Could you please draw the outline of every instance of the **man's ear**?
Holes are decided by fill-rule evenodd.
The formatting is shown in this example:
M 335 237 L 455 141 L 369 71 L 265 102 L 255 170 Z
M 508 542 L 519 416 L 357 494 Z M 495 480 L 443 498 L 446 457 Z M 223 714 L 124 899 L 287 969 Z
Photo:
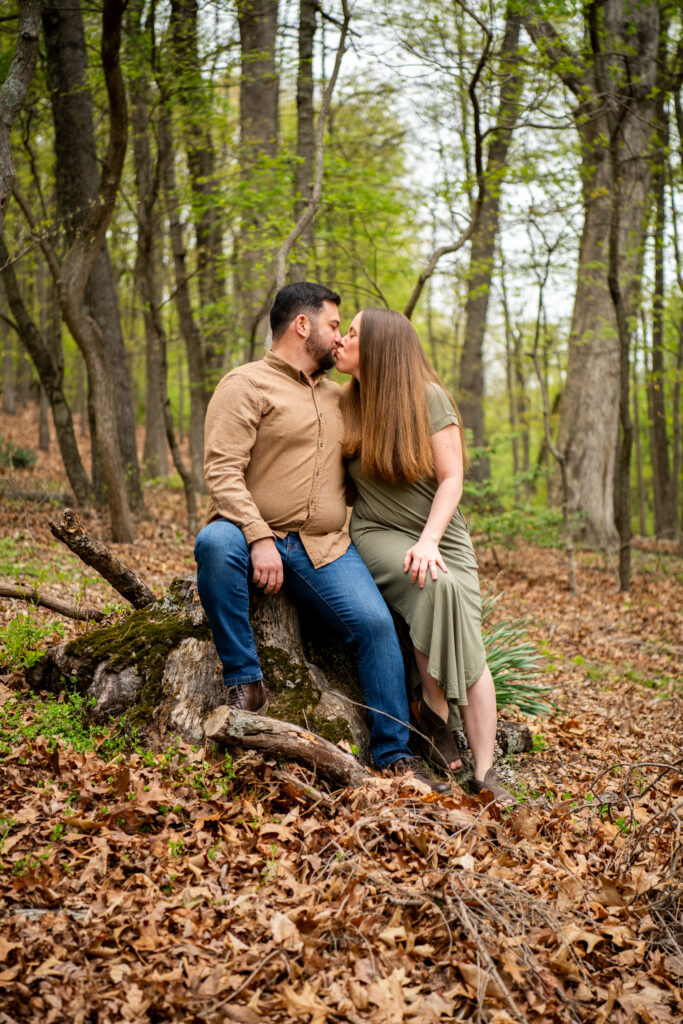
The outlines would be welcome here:
M 298 335 L 302 338 L 306 338 L 308 335 L 310 327 L 310 319 L 303 313 L 297 316 L 294 321 L 294 327 Z

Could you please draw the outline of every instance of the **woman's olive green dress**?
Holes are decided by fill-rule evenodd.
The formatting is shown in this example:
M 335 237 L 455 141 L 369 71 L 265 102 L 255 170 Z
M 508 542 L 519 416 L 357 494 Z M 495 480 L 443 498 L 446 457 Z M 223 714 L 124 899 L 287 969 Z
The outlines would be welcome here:
M 352 541 L 371 572 L 385 600 L 407 622 L 414 647 L 428 656 L 428 672 L 438 680 L 448 699 L 462 705 L 467 703 L 467 688 L 479 679 L 485 667 L 486 655 L 481 636 L 481 600 L 476 560 L 465 519 L 458 506 L 438 546 L 448 569 L 447 574 L 437 567 L 438 579 L 433 581 L 429 572 L 422 591 L 403 569 L 404 553 L 419 539 L 430 512 L 438 483 L 432 478 L 409 484 L 386 482 L 362 475 L 360 457 L 350 461 L 348 469 L 358 491 L 350 523 Z M 427 384 L 433 434 L 458 420 L 447 394 L 437 384 Z

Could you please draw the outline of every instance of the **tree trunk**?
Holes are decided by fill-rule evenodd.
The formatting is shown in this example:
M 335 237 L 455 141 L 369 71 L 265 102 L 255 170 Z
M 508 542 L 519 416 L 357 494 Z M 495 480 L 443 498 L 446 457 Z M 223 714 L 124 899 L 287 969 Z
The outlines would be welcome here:
M 57 201 L 59 216 L 63 219 L 66 239 L 70 244 L 82 229 L 86 214 L 98 192 L 100 181 L 100 168 L 96 150 L 91 98 L 87 83 L 87 59 L 86 42 L 80 5 L 72 0 L 53 0 L 43 6 L 43 24 L 55 136 Z M 136 443 L 134 405 L 126 350 L 122 336 L 115 282 L 107 248 L 104 241 L 86 283 L 84 316 L 94 319 L 103 338 L 101 360 L 103 369 L 95 372 L 109 374 L 116 397 L 112 418 L 107 427 L 118 441 L 124 468 L 124 481 L 133 507 L 140 508 L 143 502 Z M 102 384 L 93 382 L 93 388 L 100 392 Z M 113 441 L 106 444 L 113 449 Z
M 650 427 L 655 519 L 655 537 L 667 539 L 675 537 L 677 528 L 673 494 L 673 483 L 670 465 L 666 410 L 666 374 L 664 362 L 664 344 L 665 264 L 664 251 L 666 224 L 666 156 L 669 144 L 669 132 L 667 106 L 668 98 L 665 89 L 666 63 L 666 34 L 664 24 L 660 36 L 660 56 L 661 79 L 656 102 L 656 133 L 652 157 L 653 177 L 652 183 L 655 205 L 654 231 L 654 265 L 655 273 L 652 315 L 652 347 L 650 355 L 650 371 L 647 382 L 648 402 L 651 418 Z
M 253 360 L 266 335 L 266 316 L 270 299 L 268 267 L 272 258 L 264 238 L 269 199 L 274 177 L 272 165 L 277 152 L 278 128 L 279 82 L 275 53 L 278 19 L 278 0 L 237 0 L 241 53 L 240 103 L 240 172 L 245 200 L 239 236 L 235 282 L 235 294 L 241 322 L 241 348 L 246 359 Z
M 156 267 L 160 262 L 159 243 L 160 233 L 160 218 L 157 206 L 158 196 L 158 182 L 152 166 L 150 133 L 149 85 L 144 71 L 140 70 L 130 77 L 131 86 L 133 142 L 137 196 L 137 225 L 136 284 L 142 301 L 145 342 L 146 393 L 145 398 L 145 438 L 143 452 L 144 472 L 149 477 L 165 477 L 168 473 L 168 455 L 163 410 L 160 396 L 162 390 L 160 345 L 154 312 L 159 303 Z M 140 5 L 137 5 L 132 20 L 132 32 L 140 35 Z
M 193 314 L 186 260 L 186 251 L 178 209 L 174 164 L 175 156 L 169 111 L 163 108 L 159 125 L 159 158 L 161 162 L 175 274 L 175 299 L 181 333 L 186 347 L 190 385 L 189 444 L 193 487 L 202 493 L 206 493 L 203 465 L 204 457 L 204 423 L 208 399 L 205 385 L 206 369 L 200 328 Z
M 477 227 L 472 237 L 466 309 L 466 325 L 459 369 L 458 404 L 465 426 L 472 430 L 474 447 L 485 446 L 483 402 L 484 391 L 483 348 L 499 221 L 501 189 L 505 174 L 507 157 L 516 120 L 523 79 L 519 66 L 513 67 L 519 39 L 520 21 L 518 16 L 508 11 L 504 38 L 501 51 L 502 71 L 506 78 L 502 87 L 494 134 L 488 150 L 486 166 L 486 190 Z M 488 458 L 482 457 L 473 461 L 469 473 L 475 480 L 482 481 L 490 476 Z
M 311 199 L 313 192 L 314 160 L 314 105 L 313 52 L 316 27 L 317 0 L 300 0 L 299 13 L 297 99 L 297 161 L 295 177 L 294 223 L 298 221 Z M 291 280 L 296 281 L 306 280 L 308 257 L 313 244 L 313 221 L 303 233 L 298 244 L 298 257 L 293 263 L 291 269 Z M 352 263 L 352 271 L 355 275 L 355 267 Z
M 50 405 L 63 464 L 71 487 L 78 502 L 85 505 L 92 497 L 92 488 L 80 456 L 71 412 L 64 393 L 64 364 L 58 318 L 56 327 L 52 324 L 50 344 L 44 339 L 26 309 L 5 242 L 4 236 L 0 234 L 0 265 L 5 267 L 1 275 L 10 308 L 20 337 L 33 362 Z
M 14 416 L 16 412 L 15 374 L 14 369 L 14 347 L 12 343 L 12 338 L 9 332 L 7 325 L 3 323 L 3 412 L 7 415 Z M 0 253 L 0 261 L 3 259 Z
M 127 117 L 125 91 L 119 63 L 120 34 L 123 0 L 104 0 L 102 15 L 101 55 L 109 104 L 108 137 L 98 192 L 89 206 L 61 265 L 46 238 L 42 236 L 39 240 L 59 290 L 60 307 L 64 320 L 86 361 L 96 429 L 96 443 L 106 487 L 113 540 L 132 543 L 134 534 L 127 493 L 125 473 L 117 434 L 118 424 L 113 382 L 105 337 L 98 323 L 86 308 L 86 287 L 103 246 L 118 191 L 125 154 L 127 134 Z M 63 11 L 54 6 L 45 9 L 46 35 L 53 31 L 56 45 L 63 46 L 60 29 L 73 33 L 73 45 L 65 49 L 64 60 L 74 57 L 82 81 L 83 42 L 80 10 L 73 7 Z M 24 201 L 18 197 L 33 229 L 37 226 Z M 55 95 L 56 122 L 60 120 L 60 95 Z M 82 115 L 87 118 L 90 112 L 89 99 Z M 69 0 L 59 0 L 60 5 Z M 85 95 L 81 84 L 80 93 Z
M 614 550 L 617 541 L 613 498 L 619 410 L 619 349 L 618 330 L 607 281 L 611 197 L 614 185 L 609 155 L 610 118 L 621 118 L 621 142 L 630 159 L 622 163 L 621 200 L 622 220 L 619 226 L 620 278 L 627 318 L 633 315 L 641 272 L 643 240 L 650 182 L 649 150 L 653 127 L 660 9 L 654 0 L 609 0 L 603 5 L 593 4 L 585 6 L 587 57 L 581 57 L 569 51 L 552 25 L 535 21 L 535 14 L 524 15 L 525 25 L 577 99 L 574 114 L 582 152 L 581 176 L 584 214 L 575 297 L 570 333 L 567 375 L 561 402 L 557 448 L 565 456 L 570 512 L 582 520 L 584 537 L 589 544 Z
M 2 231 L 7 207 L 13 188 L 15 177 L 10 138 L 12 124 L 23 103 L 33 75 L 38 52 L 40 21 L 40 0 L 21 0 L 19 7 L 19 30 L 16 48 L 5 79 L 0 90 L 0 232 Z
M 225 282 L 222 246 L 222 213 L 223 191 L 216 174 L 215 153 L 210 131 L 212 112 L 199 58 L 197 34 L 198 0 L 172 0 L 170 25 L 171 29 L 174 79 L 166 84 L 178 97 L 183 116 L 183 138 L 187 155 L 193 199 L 193 206 L 197 251 L 197 274 L 200 302 L 199 315 L 207 371 L 221 368 L 225 339 Z

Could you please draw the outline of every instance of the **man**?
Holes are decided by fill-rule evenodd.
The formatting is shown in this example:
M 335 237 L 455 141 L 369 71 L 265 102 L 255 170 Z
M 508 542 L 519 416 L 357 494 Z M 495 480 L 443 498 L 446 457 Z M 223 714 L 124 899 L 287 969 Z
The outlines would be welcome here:
M 339 295 L 318 283 L 297 282 L 279 290 L 270 313 L 273 346 L 263 359 L 234 369 L 221 380 L 208 406 L 205 429 L 205 475 L 211 498 L 207 525 L 198 535 L 195 548 L 198 570 L 198 588 L 222 664 L 229 706 L 255 711 L 265 709 L 266 694 L 249 618 L 249 579 L 266 594 L 276 594 L 284 583 L 296 602 L 311 609 L 358 651 L 359 680 L 369 709 L 370 747 L 377 768 L 412 775 L 443 793 L 450 787 L 432 780 L 408 750 L 408 710 L 402 659 L 391 616 L 369 572 L 351 544 L 346 530 L 345 475 L 341 452 L 340 387 L 325 376 L 340 337 Z

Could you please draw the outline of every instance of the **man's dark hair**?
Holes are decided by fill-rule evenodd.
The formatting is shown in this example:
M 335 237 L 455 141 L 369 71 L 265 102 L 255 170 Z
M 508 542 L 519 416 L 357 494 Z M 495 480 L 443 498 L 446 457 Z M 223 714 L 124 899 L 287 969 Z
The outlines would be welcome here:
M 322 309 L 325 301 L 338 305 L 341 301 L 340 295 L 326 287 L 317 283 L 303 281 L 290 284 L 283 287 L 277 293 L 272 307 L 270 311 L 270 322 L 273 340 L 277 340 L 284 332 L 289 325 L 299 314 L 304 313 L 312 319 L 316 318 Z

